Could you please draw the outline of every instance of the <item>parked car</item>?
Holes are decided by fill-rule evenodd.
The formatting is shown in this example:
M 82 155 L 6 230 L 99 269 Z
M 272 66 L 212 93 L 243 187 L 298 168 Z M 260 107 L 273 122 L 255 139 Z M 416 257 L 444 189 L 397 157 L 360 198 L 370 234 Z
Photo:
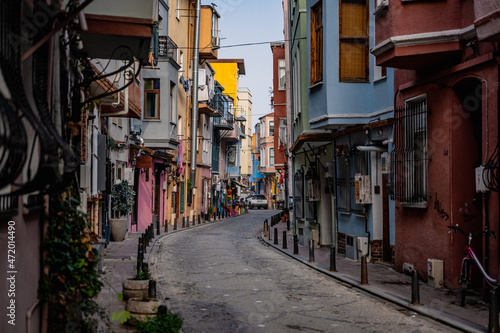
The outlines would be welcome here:
M 247 198 L 247 203 L 250 209 L 257 208 L 262 208 L 266 209 L 268 208 L 268 204 L 267 199 L 265 196 L 265 195 L 260 194 L 256 194 Z

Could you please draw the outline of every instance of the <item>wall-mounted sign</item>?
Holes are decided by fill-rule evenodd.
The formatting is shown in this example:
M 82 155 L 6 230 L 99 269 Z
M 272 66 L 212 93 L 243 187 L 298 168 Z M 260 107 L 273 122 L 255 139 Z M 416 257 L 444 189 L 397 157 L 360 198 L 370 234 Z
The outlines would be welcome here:
M 148 155 L 141 155 L 136 157 L 136 168 L 151 168 L 152 166 L 152 156 Z

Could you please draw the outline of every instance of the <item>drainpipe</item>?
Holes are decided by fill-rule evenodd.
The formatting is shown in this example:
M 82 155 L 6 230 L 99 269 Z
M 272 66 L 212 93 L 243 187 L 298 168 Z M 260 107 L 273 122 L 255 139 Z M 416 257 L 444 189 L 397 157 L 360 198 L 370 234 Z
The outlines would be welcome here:
M 191 174 L 190 178 L 194 188 L 196 188 L 196 171 L 197 139 L 198 117 L 198 85 L 199 77 L 198 73 L 199 63 L 199 51 L 200 29 L 200 17 L 201 5 L 200 0 L 196 0 L 195 18 L 194 37 L 194 47 L 193 64 L 193 84 L 192 105 L 193 103 L 192 112 L 192 119 L 191 152 Z

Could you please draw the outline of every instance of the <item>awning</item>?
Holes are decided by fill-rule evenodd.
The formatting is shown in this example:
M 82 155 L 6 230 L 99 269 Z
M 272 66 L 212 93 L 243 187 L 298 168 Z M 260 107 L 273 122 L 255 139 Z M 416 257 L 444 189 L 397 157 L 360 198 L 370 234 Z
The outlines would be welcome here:
M 241 187 L 244 187 L 245 188 L 249 186 L 244 185 L 241 183 L 237 181 L 233 180 L 231 180 L 231 182 L 236 184 L 237 185 Z

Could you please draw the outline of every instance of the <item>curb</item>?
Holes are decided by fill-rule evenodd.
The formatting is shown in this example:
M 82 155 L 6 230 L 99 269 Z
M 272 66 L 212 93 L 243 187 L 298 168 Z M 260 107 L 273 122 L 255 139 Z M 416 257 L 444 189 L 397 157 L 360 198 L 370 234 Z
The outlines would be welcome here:
M 355 288 L 390 302 L 453 328 L 466 332 L 477 333 L 482 333 L 487 332 L 487 329 L 475 324 L 462 319 L 424 305 L 417 306 L 411 304 L 411 300 L 402 297 L 380 289 L 372 285 L 361 285 L 359 280 L 344 274 L 330 271 L 323 266 L 317 263 L 312 263 L 296 255 L 294 255 L 292 251 L 280 248 L 262 236 L 262 232 L 260 232 L 258 236 L 259 240 L 269 246 L 319 272 Z

